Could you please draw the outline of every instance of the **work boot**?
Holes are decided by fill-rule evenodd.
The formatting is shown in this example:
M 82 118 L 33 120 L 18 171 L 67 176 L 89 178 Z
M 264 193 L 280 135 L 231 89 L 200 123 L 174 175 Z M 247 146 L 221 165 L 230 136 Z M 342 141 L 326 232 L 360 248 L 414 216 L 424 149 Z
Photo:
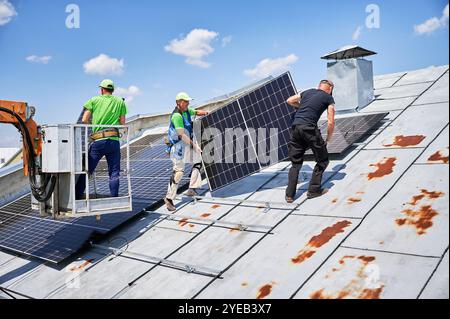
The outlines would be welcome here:
M 185 195 L 190 197 L 194 197 L 198 196 L 198 194 L 194 189 L 190 188 L 190 190 L 189 188 Z
M 166 207 L 168 211 L 176 211 L 176 208 L 172 200 L 167 198 L 164 199 L 164 200 Z
M 324 189 L 318 192 L 312 192 L 308 191 L 307 194 L 307 198 L 309 199 L 313 199 L 321 196 L 327 193 L 328 191 L 328 189 Z
M 290 204 L 294 202 L 294 199 L 292 197 L 286 196 L 285 199 L 288 204 Z

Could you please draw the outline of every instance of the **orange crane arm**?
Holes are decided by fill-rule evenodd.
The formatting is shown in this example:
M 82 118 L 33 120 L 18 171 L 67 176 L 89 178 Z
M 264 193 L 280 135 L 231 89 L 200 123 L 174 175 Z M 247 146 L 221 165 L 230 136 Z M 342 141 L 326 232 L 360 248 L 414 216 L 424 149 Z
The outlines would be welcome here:
M 0 123 L 8 123 L 13 125 L 21 131 L 22 135 L 27 133 L 21 130 L 21 126 L 18 117 L 24 122 L 32 143 L 34 157 L 40 156 L 42 152 L 42 136 L 37 124 L 32 118 L 33 114 L 33 110 L 24 102 L 20 102 L 0 100 Z M 33 158 L 29 158 L 30 151 L 30 147 L 26 136 L 22 136 L 23 142 L 23 151 L 24 173 L 27 177 L 29 173 L 30 162 L 36 160 Z

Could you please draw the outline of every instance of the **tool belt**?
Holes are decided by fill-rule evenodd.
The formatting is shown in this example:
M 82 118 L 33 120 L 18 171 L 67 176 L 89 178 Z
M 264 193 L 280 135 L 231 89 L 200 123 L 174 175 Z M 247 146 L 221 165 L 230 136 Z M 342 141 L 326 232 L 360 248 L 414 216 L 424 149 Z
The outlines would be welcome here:
M 120 138 L 120 134 L 118 129 L 116 128 L 107 128 L 109 129 L 104 129 L 100 131 L 94 133 L 90 135 L 90 139 L 94 141 L 101 139 L 113 137 L 117 137 Z

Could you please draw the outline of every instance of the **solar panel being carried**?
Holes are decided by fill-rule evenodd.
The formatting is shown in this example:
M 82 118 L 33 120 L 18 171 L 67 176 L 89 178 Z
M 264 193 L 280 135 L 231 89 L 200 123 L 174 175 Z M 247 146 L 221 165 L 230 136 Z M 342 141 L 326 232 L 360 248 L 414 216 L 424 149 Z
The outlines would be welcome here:
M 196 130 L 196 138 L 201 142 L 205 170 L 211 190 L 216 190 L 256 172 L 263 168 L 287 157 L 287 147 L 290 137 L 289 129 L 296 110 L 285 103 L 289 97 L 297 93 L 289 71 L 288 72 L 254 89 L 247 94 L 214 112 L 200 119 L 201 123 L 201 130 Z M 214 136 L 209 134 L 208 129 L 214 129 L 221 133 Z M 269 154 L 271 150 L 275 150 L 277 154 Z

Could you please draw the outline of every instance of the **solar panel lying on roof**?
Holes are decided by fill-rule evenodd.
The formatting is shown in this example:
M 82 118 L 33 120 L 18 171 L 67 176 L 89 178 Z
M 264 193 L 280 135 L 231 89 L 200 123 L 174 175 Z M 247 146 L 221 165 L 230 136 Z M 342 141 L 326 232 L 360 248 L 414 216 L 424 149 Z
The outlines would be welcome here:
M 197 140 L 201 140 L 205 170 L 211 190 L 215 190 L 257 172 L 262 168 L 275 163 L 287 157 L 287 146 L 290 137 L 289 128 L 296 110 L 288 105 L 285 100 L 297 93 L 289 72 L 288 72 L 255 89 L 245 95 L 214 112 L 200 119 L 201 123 L 201 132 L 196 131 Z M 221 132 L 219 138 L 204 136 L 206 131 L 213 128 Z M 275 150 L 275 162 L 267 150 Z M 256 138 L 252 138 L 252 132 L 255 128 Z M 228 152 L 226 147 L 232 147 L 232 151 Z M 239 130 L 248 134 L 240 134 Z M 275 139 L 278 144 L 274 144 Z M 216 145 L 210 148 L 208 146 Z
M 389 113 L 379 113 L 377 114 L 370 114 L 337 118 L 335 121 L 335 128 L 332 140 L 327 146 L 328 154 L 342 154 L 354 144 L 367 134 L 371 130 L 375 128 Z M 322 135 L 325 140 L 327 133 L 327 122 L 323 120 L 319 125 Z M 311 149 L 305 153 L 308 155 L 312 155 Z
M 104 235 L 110 232 L 148 207 L 158 205 L 164 198 L 168 182 L 172 173 L 172 163 L 163 155 L 156 154 L 162 150 L 162 135 L 145 136 L 131 145 L 130 150 L 134 148 L 134 154 L 140 160 L 132 161 L 131 169 L 133 198 L 133 210 L 128 212 L 103 215 L 98 219 L 94 217 L 84 217 L 67 220 L 54 220 L 50 218 L 41 218 L 38 212 L 31 209 L 31 195 L 29 194 L 0 208 L 0 247 L 15 252 L 55 263 L 59 263 L 75 253 L 80 249 L 95 235 Z M 106 162 L 101 161 L 96 172 L 96 191 L 99 196 L 109 196 L 109 185 Z M 124 177 L 120 184 L 120 192 L 126 195 L 128 185 Z M 185 176 L 180 184 L 181 189 L 187 187 L 189 181 Z M 95 192 L 91 183 L 91 193 Z M 123 148 L 121 156 L 125 156 Z

